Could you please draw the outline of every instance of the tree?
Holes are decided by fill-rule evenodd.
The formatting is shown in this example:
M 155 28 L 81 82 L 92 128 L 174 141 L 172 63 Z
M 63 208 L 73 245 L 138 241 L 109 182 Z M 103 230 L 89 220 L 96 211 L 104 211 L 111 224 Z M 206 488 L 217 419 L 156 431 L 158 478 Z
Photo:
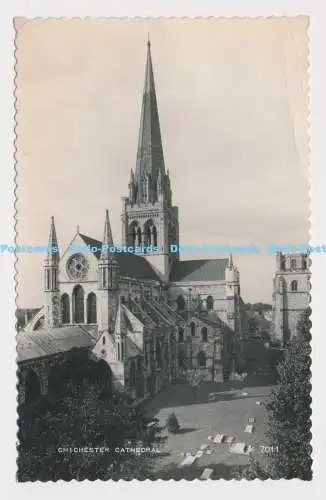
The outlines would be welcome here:
M 307 341 L 308 343 L 311 339 L 311 334 L 310 332 L 312 323 L 310 322 L 311 309 L 309 306 L 301 315 L 298 322 L 297 326 L 298 340 L 303 341 Z
M 146 479 L 151 473 L 153 455 L 150 451 L 140 454 L 120 450 L 158 447 L 162 441 L 158 431 L 149 435 L 147 428 L 148 419 L 139 411 L 132 407 L 130 398 L 124 394 L 109 394 L 104 392 L 99 384 L 84 381 L 77 391 L 74 385 L 69 385 L 63 397 L 54 402 L 44 397 L 36 405 L 19 407 L 19 412 L 18 481 L 42 481 L 96 479 Z M 84 449 L 101 448 L 106 452 L 89 452 Z M 71 453 L 67 448 L 76 448 L 83 450 Z M 61 453 L 59 449 L 67 449 Z
M 233 475 L 233 479 L 239 480 L 243 479 L 250 480 L 258 479 L 263 480 L 270 479 L 270 476 L 259 463 L 259 462 L 251 456 L 249 458 L 249 464 L 243 468 L 238 466 L 234 468 Z
M 267 405 L 268 418 L 267 423 L 267 435 L 270 445 L 276 448 L 279 452 L 271 454 L 270 465 L 270 473 L 277 478 L 298 478 L 309 481 L 312 477 L 311 467 L 312 463 L 310 442 L 311 438 L 311 423 L 310 419 L 311 413 L 310 405 L 311 401 L 310 392 L 311 388 L 310 379 L 310 346 L 308 342 L 291 344 L 284 362 L 279 365 L 278 373 L 279 379 L 279 386 L 273 393 Z
M 289 479 L 296 478 L 304 480 L 311 480 L 312 476 L 311 465 L 312 465 L 310 441 L 312 436 L 310 430 L 311 424 L 310 420 L 311 412 L 310 405 L 311 401 L 310 392 L 311 388 L 310 379 L 310 347 L 309 342 L 294 342 L 289 347 L 285 359 L 278 367 L 279 384 L 272 394 L 266 406 L 267 414 L 266 434 L 269 445 L 273 451 L 266 458 L 266 463 L 264 467 L 253 460 L 249 464 L 248 468 L 241 472 L 242 477 L 252 478 L 256 473 L 258 478 L 265 474 L 271 479 Z

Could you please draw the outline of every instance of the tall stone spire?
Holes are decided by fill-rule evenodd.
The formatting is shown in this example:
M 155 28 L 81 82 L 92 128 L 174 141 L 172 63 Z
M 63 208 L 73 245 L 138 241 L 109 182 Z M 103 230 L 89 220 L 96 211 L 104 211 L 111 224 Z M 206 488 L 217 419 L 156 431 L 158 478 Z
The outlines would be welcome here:
M 104 229 L 103 239 L 102 243 L 101 258 L 102 259 L 106 260 L 112 257 L 113 257 L 114 254 L 109 251 L 109 247 L 114 245 L 113 244 L 113 240 L 108 210 L 106 210 L 105 222 Z
M 58 244 L 54 221 L 54 217 L 51 218 L 49 241 L 47 256 L 45 260 L 44 267 L 44 312 L 45 310 L 44 319 L 45 327 L 51 328 L 55 328 L 59 327 L 61 322 L 60 311 L 59 267 L 59 261 L 60 261 Z
M 55 226 L 54 218 L 53 216 L 51 217 L 50 230 L 48 248 L 47 257 L 47 261 L 51 263 L 57 263 L 59 260 L 59 250 L 58 243 Z M 58 249 L 56 250 L 58 251 L 53 251 L 54 248 Z
M 156 95 L 153 68 L 151 54 L 151 45 L 148 39 L 147 46 L 147 56 L 141 114 L 135 178 L 137 201 L 152 201 L 156 201 L 156 185 L 159 171 L 164 178 L 165 172 L 164 159 Z M 147 200 L 145 199 L 145 194 L 148 186 L 144 185 L 144 178 L 149 178 L 150 190 L 147 194 Z

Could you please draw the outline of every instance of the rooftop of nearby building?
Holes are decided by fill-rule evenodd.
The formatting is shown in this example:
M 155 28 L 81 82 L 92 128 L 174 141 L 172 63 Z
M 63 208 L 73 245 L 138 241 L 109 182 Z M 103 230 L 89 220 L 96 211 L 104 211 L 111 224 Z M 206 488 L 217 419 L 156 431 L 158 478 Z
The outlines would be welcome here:
M 225 280 L 225 270 L 228 264 L 229 260 L 225 258 L 221 259 L 210 259 L 196 260 L 180 261 L 173 264 L 170 273 L 170 282 L 210 281 L 221 281 Z
M 68 351 L 74 348 L 87 348 L 91 347 L 95 344 L 97 336 L 97 329 L 80 326 L 68 326 L 59 328 L 46 328 L 34 331 L 29 333 L 23 332 L 17 334 L 17 361 L 19 362 L 52 355 Z

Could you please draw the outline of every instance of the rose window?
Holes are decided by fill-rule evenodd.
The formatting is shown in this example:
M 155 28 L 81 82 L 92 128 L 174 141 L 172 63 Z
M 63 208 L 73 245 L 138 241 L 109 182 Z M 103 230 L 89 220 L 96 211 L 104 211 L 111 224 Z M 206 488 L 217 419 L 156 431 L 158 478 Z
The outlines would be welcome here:
M 80 254 L 75 254 L 68 260 L 67 267 L 67 271 L 68 275 L 71 279 L 78 280 L 83 279 L 87 276 L 88 268 L 89 270 L 89 265 L 87 260 L 84 255 Z

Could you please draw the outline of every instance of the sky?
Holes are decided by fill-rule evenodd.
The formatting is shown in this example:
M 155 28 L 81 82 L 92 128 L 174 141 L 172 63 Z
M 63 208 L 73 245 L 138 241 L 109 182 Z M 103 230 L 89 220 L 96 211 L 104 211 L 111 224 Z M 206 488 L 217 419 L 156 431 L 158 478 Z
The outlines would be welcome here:
M 240 271 L 242 297 L 247 302 L 272 302 L 272 283 L 275 270 L 275 255 L 265 251 L 268 244 L 300 244 L 309 242 L 308 85 L 308 21 L 306 17 L 284 18 L 230 19 L 40 19 L 17 22 L 16 51 L 16 77 L 17 243 L 28 245 L 47 245 L 50 226 L 50 216 L 54 216 L 61 253 L 72 240 L 79 224 L 80 232 L 97 239 L 102 239 L 105 211 L 109 208 L 115 244 L 121 241 L 121 197 L 127 195 L 130 169 L 135 168 L 148 33 L 150 37 L 166 169 L 170 171 L 174 204 L 180 207 L 180 245 L 260 245 L 264 251 L 254 255 L 233 254 L 233 259 Z M 43 263 L 45 255 L 33 253 L 18 256 L 18 307 L 36 307 L 42 305 Z M 220 258 L 225 254 L 197 253 L 180 258 Z

